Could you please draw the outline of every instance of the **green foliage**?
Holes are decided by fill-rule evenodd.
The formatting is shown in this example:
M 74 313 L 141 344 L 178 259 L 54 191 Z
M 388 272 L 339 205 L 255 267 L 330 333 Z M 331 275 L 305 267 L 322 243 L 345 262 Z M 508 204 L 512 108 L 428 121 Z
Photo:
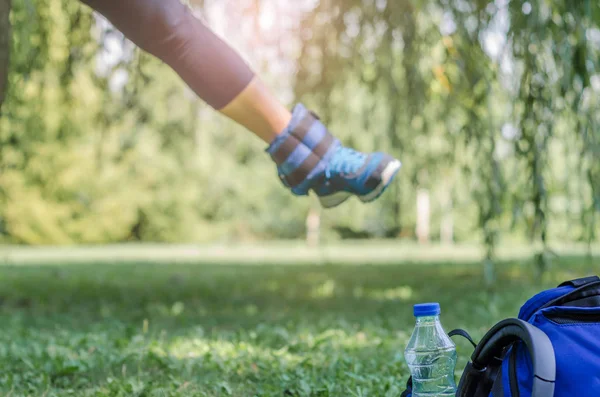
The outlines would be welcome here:
M 291 60 L 297 71 L 292 83 L 296 99 L 314 108 L 343 142 L 365 151 L 383 150 L 398 156 L 404 164 L 397 182 L 378 202 L 365 206 L 355 201 L 321 215 L 321 234 L 325 240 L 348 237 L 414 237 L 416 192 L 424 188 L 431 194 L 431 237 L 438 240 L 441 220 L 454 217 L 455 240 L 484 242 L 490 261 L 502 239 L 542 242 L 541 258 L 547 258 L 553 240 L 594 242 L 600 230 L 600 114 L 598 108 L 600 38 L 600 8 L 596 2 L 559 0 L 519 2 L 427 0 L 398 1 L 322 0 L 306 11 L 292 15 L 299 23 L 285 39 L 299 50 Z M 315 204 L 312 198 L 294 198 L 277 180 L 274 167 L 264 152 L 264 144 L 200 103 L 170 69 L 125 43 L 122 55 L 107 63 L 107 50 L 123 37 L 107 28 L 82 5 L 64 0 L 15 0 L 12 9 L 13 41 L 7 97 L 0 118 L 0 239 L 8 242 L 30 244 L 61 244 L 142 241 L 214 241 L 304 237 L 307 212 Z M 268 8 L 269 0 L 255 2 Z
M 594 241 L 598 232 L 597 192 L 600 185 L 596 171 L 599 139 L 597 103 L 598 82 L 600 9 L 596 2 L 539 1 L 519 2 L 418 0 L 405 2 L 345 1 L 322 1 L 305 19 L 307 25 L 314 20 L 312 36 L 303 41 L 302 70 L 316 70 L 317 79 L 313 85 L 305 74 L 299 74 L 296 83 L 298 92 L 326 106 L 328 118 L 340 130 L 365 125 L 374 135 L 352 135 L 344 140 L 360 147 L 368 146 L 367 141 L 375 142 L 378 148 L 392 151 L 404 160 L 400 197 L 381 202 L 386 214 L 394 214 L 397 230 L 414 227 L 409 214 L 419 187 L 434 192 L 434 205 L 441 209 L 449 197 L 459 205 L 454 211 L 470 233 L 479 229 L 490 261 L 503 234 L 541 242 L 544 247 L 538 258 L 548 258 L 549 240 L 558 239 Z M 343 73 L 330 73 L 331 66 L 342 69 Z M 540 259 L 540 271 L 547 266 L 545 259 Z M 341 90 L 343 101 L 334 101 Z M 320 44 L 327 41 L 326 51 Z
M 445 329 L 466 328 L 478 339 L 497 321 L 516 314 L 521 304 L 542 287 L 531 285 L 523 263 L 503 263 L 499 272 L 499 290 L 481 291 L 481 268 L 475 263 L 430 263 L 365 266 L 343 265 L 330 266 L 298 265 L 200 265 L 157 262 L 150 264 L 95 264 L 2 266 L 0 317 L 0 394 L 15 396 L 256 396 L 399 396 L 408 374 L 402 353 L 414 324 L 411 309 L 413 303 L 435 299 L 441 302 Z M 586 271 L 577 259 L 563 261 L 545 278 L 544 287 L 551 287 L 568 278 L 583 275 Z M 468 343 L 457 342 L 459 350 L 458 377 L 471 351 Z M 354 248 L 354 262 L 369 261 L 369 256 Z

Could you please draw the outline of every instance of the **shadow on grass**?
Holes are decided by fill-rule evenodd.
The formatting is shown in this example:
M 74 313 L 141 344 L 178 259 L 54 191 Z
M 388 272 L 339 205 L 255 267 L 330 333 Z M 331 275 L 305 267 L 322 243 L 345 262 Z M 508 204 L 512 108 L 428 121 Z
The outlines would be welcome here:
M 103 265 L 20 267 L 2 267 L 3 286 L 0 298 L 5 306 L 16 308 L 55 311 L 70 311 L 84 308 L 100 313 L 103 305 L 114 306 L 118 313 L 139 314 L 162 305 L 170 308 L 177 303 L 184 303 L 186 315 L 213 315 L 220 317 L 231 309 L 243 317 L 256 317 L 274 309 L 279 311 L 313 309 L 323 310 L 335 308 L 350 313 L 365 306 L 371 309 L 374 303 L 368 291 L 384 291 L 396 288 L 409 288 L 405 294 L 400 294 L 399 298 L 416 298 L 427 294 L 428 286 L 440 287 L 440 268 L 353 266 L 334 267 L 288 266 L 281 268 L 275 266 L 189 265 L 140 265 Z M 349 301 L 360 301 L 361 305 L 357 307 Z M 468 279 L 461 277 L 461 283 L 469 283 Z M 173 312 L 182 311 L 176 307 Z
M 0 284 L 0 310 L 20 312 L 25 318 L 30 313 L 33 320 L 51 320 L 56 315 L 76 315 L 79 320 L 75 326 L 85 327 L 91 322 L 113 317 L 128 323 L 141 323 L 144 319 L 160 322 L 163 326 L 178 328 L 184 323 L 200 323 L 210 327 L 239 328 L 265 322 L 307 319 L 314 321 L 323 316 L 335 316 L 358 322 L 379 317 L 383 314 L 394 313 L 394 321 L 412 321 L 412 304 L 424 301 L 439 301 L 450 316 L 467 322 L 473 315 L 473 307 L 494 299 L 518 304 L 537 289 L 553 286 L 561 280 L 590 272 L 586 259 L 573 257 L 559 259 L 540 285 L 532 282 L 533 266 L 529 263 L 502 263 L 498 265 L 498 281 L 491 289 L 484 286 L 481 266 L 475 263 L 463 264 L 424 264 L 341 266 L 276 266 L 165 264 L 94 264 L 59 266 L 2 266 Z

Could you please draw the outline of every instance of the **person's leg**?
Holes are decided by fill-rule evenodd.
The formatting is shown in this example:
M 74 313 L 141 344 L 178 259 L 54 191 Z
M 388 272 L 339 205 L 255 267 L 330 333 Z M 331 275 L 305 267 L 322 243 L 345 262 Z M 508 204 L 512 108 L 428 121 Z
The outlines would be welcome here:
M 245 89 L 225 106 L 218 110 L 223 114 L 233 120 L 250 130 L 269 145 L 288 125 L 292 117 L 290 111 L 278 101 L 271 92 L 258 77 L 254 77 Z
M 82 0 L 104 16 L 129 39 L 139 47 L 162 60 L 174 69 L 198 96 L 214 108 L 253 132 L 268 144 L 284 129 L 291 118 L 291 113 L 274 96 L 265 86 L 239 55 L 191 13 L 190 9 L 178 0 Z
M 173 68 L 199 97 L 231 119 L 244 126 L 269 144 L 267 151 L 275 162 L 281 180 L 295 195 L 307 195 L 311 189 L 316 192 L 325 208 L 336 206 L 352 195 L 356 195 L 365 202 L 375 200 L 389 184 L 400 167 L 400 162 L 382 153 L 367 155 L 342 146 L 316 117 L 301 105 L 297 105 L 291 113 L 277 100 L 236 52 L 219 38 L 199 20 L 178 0 L 82 0 L 104 16 L 129 39 L 141 48 L 159 58 Z

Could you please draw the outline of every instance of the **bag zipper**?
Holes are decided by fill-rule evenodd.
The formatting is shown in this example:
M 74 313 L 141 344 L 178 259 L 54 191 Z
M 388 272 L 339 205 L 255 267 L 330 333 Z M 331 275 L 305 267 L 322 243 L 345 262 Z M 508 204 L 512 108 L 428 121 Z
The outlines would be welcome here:
M 557 313 L 544 313 L 544 315 L 547 319 L 552 321 L 558 324 L 567 324 L 590 323 L 600 323 L 600 313 L 593 313 L 579 312 L 577 313 L 559 312 Z
M 535 313 L 542 309 L 557 305 L 563 305 L 564 303 L 574 299 L 579 299 L 590 296 L 596 295 L 600 295 L 600 281 L 593 281 L 576 288 L 566 285 L 540 292 L 529 300 L 525 304 L 520 310 L 519 317 L 525 321 L 530 321 Z M 581 293 L 583 296 L 578 297 Z
M 600 281 L 586 284 L 563 295 L 556 298 L 546 303 L 542 306 L 537 309 L 539 310 L 547 308 L 554 306 L 563 306 L 570 301 L 583 299 L 589 297 L 596 296 L 600 294 Z

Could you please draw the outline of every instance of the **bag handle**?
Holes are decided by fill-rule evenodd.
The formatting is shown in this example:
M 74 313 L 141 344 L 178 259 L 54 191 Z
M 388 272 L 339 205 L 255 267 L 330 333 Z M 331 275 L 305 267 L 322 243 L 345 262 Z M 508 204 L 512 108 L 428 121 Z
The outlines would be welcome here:
M 501 367 L 502 361 L 501 357 L 506 348 L 516 342 L 523 342 L 529 353 L 533 366 L 533 382 L 532 397 L 552 397 L 554 393 L 554 385 L 556 373 L 556 365 L 553 347 L 547 335 L 535 326 L 518 319 L 506 319 L 495 325 L 484 337 L 475 350 L 461 378 L 458 388 L 457 397 L 470 397 L 489 396 L 493 383 L 492 379 L 496 378 Z
M 598 275 L 592 275 L 594 276 L 590 276 L 576 279 L 563 282 L 557 287 L 567 286 L 571 286 L 575 288 L 578 288 L 587 284 L 600 281 L 600 277 L 596 276 Z

